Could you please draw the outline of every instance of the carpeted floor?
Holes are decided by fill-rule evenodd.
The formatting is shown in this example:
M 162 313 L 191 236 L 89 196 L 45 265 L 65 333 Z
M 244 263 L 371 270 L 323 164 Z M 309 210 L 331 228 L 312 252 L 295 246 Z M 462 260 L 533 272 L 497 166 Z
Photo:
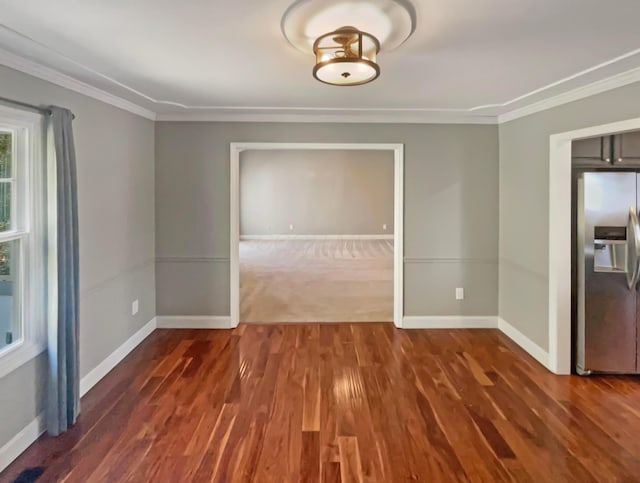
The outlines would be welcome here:
M 252 240 L 240 242 L 240 286 L 241 308 L 240 321 L 245 322 L 344 322 L 391 321 L 393 310 L 393 240 Z

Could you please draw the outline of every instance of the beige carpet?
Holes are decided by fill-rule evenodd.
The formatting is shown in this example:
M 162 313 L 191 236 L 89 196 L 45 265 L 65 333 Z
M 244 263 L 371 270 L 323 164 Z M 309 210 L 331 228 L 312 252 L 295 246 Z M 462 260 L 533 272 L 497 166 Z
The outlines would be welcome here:
M 392 321 L 393 307 L 393 240 L 388 240 L 253 240 L 240 242 L 240 286 L 241 308 L 240 321 L 245 322 L 349 322 Z

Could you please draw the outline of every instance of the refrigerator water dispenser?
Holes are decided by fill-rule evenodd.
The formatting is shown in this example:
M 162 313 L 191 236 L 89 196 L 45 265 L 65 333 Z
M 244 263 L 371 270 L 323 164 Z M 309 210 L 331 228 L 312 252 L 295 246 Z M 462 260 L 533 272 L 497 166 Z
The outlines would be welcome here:
M 627 265 L 626 232 L 626 227 L 615 227 L 595 226 L 594 241 L 594 272 L 616 272 L 625 273 Z

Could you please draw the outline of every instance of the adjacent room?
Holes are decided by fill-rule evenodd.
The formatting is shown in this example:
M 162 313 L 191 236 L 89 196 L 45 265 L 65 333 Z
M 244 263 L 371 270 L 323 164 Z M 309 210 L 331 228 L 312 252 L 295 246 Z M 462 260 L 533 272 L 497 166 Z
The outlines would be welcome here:
M 160 1 L 0 0 L 0 483 L 280 482 L 640 482 L 640 56 L 640 3 L 636 0 L 328 0 Z
M 286 322 L 393 322 L 393 276 L 394 154 L 392 150 L 291 150 L 247 150 L 242 152 L 240 162 L 240 231 L 239 252 L 240 274 L 240 321 L 257 323 Z

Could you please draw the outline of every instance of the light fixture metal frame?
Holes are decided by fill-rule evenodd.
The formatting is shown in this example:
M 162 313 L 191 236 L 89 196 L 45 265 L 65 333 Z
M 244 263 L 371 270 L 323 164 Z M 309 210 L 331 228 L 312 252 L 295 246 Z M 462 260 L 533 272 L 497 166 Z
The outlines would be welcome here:
M 347 26 L 336 29 L 335 31 L 329 32 L 317 38 L 313 45 L 313 52 L 318 58 L 318 51 L 320 42 L 327 37 L 334 37 L 343 34 L 358 34 L 358 50 L 357 57 L 335 57 L 325 61 L 316 63 L 313 70 L 313 77 L 320 82 L 329 85 L 341 87 L 346 87 L 363 85 L 371 82 L 375 80 L 380 76 L 381 70 L 377 62 L 372 61 L 363 57 L 363 37 L 367 36 L 371 42 L 375 45 L 376 57 L 380 51 L 380 43 L 376 37 L 369 33 L 350 26 Z M 373 68 L 376 73 L 374 77 L 359 82 L 339 84 L 325 81 L 321 79 L 317 76 L 317 72 L 322 68 L 331 65 L 340 63 L 358 63 L 367 65 Z

